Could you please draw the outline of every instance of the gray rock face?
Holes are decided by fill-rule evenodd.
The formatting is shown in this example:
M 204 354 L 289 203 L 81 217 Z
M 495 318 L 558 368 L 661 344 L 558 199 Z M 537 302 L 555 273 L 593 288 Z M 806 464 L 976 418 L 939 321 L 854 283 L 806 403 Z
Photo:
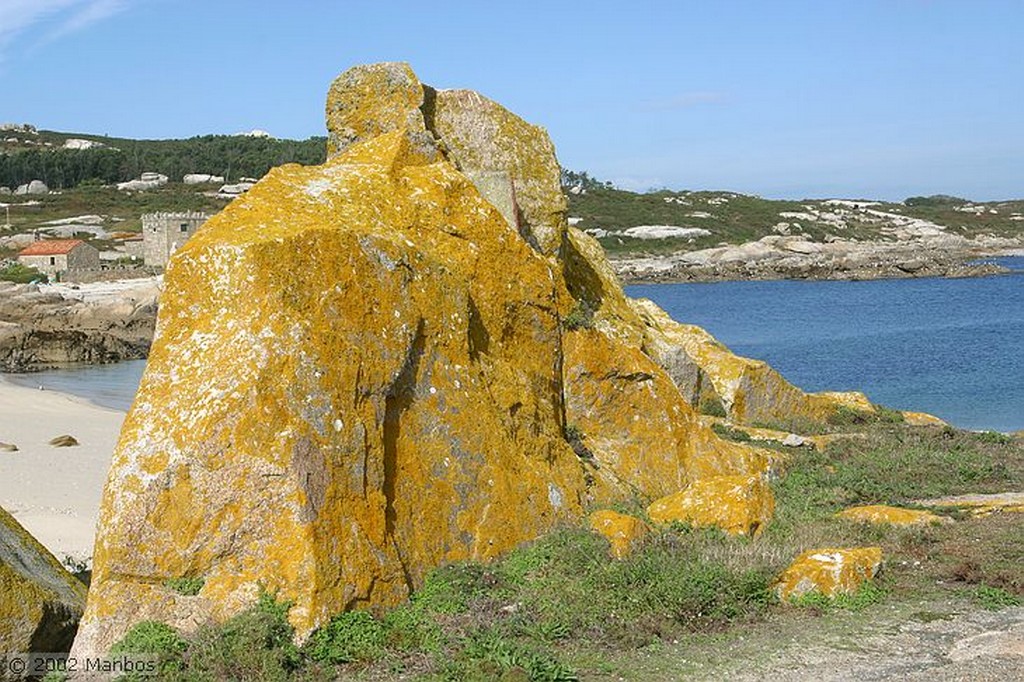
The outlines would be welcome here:
M 85 302 L 66 299 L 55 293 L 42 293 L 33 284 L 0 288 L 0 371 L 8 372 L 37 370 L 77 363 L 97 364 L 146 357 L 154 332 L 156 316 L 155 297 L 137 301 Z
M 0 652 L 59 652 L 69 650 L 85 605 L 86 587 L 68 573 L 52 555 L 37 541 L 7 512 L 0 507 L 0 584 L 3 588 L 0 592 Z

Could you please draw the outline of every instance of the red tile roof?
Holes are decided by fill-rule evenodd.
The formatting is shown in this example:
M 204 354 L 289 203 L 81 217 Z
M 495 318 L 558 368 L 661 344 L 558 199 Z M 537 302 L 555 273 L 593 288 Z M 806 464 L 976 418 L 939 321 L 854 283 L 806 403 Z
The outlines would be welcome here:
M 69 253 L 76 247 L 85 243 L 82 239 L 63 239 L 61 240 L 47 240 L 37 241 L 19 252 L 18 256 L 37 256 L 64 255 Z

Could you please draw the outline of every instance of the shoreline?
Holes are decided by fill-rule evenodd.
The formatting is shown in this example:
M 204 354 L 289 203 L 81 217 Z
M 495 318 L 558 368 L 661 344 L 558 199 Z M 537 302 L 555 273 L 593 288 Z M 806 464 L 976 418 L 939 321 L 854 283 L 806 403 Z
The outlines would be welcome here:
M 988 244 L 989 248 L 964 248 L 918 242 L 887 243 L 879 242 L 824 244 L 794 241 L 790 238 L 766 237 L 758 241 L 694 251 L 677 252 L 665 255 L 610 258 L 612 268 L 624 285 L 745 281 L 861 281 L 891 279 L 913 279 L 933 277 L 954 279 L 982 277 L 1019 272 L 988 260 L 1024 256 L 1018 240 L 1010 244 Z
M 80 397 L 57 391 L 32 389 L 16 385 L 0 375 L 0 442 L 17 445 L 17 452 L 0 451 L 0 505 L 12 515 L 59 560 L 67 558 L 80 562 L 91 560 L 102 492 L 125 413 L 96 405 Z M 60 448 L 49 445 L 51 439 L 65 434 L 73 436 L 79 442 L 78 446 Z

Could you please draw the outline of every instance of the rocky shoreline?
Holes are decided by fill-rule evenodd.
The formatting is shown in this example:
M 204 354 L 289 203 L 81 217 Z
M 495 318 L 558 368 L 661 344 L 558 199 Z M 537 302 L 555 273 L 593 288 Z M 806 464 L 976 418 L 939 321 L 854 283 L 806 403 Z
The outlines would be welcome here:
M 631 284 L 795 279 L 800 280 L 862 280 L 929 277 L 975 277 L 1006 273 L 1010 269 L 992 262 L 978 262 L 984 259 L 1018 253 L 1024 244 L 1021 240 L 992 237 L 972 239 L 943 234 L 925 239 L 862 242 L 841 240 L 824 243 L 810 241 L 803 238 L 772 235 L 753 242 L 661 256 L 622 258 L 611 260 L 613 267 L 624 283 Z
M 75 364 L 99 364 L 147 357 L 154 333 L 159 292 L 158 277 L 149 279 L 75 286 L 0 283 L 0 372 L 21 372 L 43 370 Z

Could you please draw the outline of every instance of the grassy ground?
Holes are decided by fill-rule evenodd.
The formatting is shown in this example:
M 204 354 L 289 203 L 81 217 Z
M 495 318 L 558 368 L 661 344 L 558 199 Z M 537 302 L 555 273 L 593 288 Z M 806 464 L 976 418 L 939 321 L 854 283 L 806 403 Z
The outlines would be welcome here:
M 861 620 L 915 604 L 967 600 L 984 609 L 1017 604 L 1024 595 L 1024 516 L 1003 513 L 981 518 L 958 515 L 954 524 L 908 529 L 867 526 L 835 519 L 834 512 L 851 505 L 877 503 L 905 504 L 925 496 L 1024 489 L 1024 442 L 1019 438 L 879 422 L 820 426 L 825 431 L 857 430 L 859 437 L 836 441 L 826 452 L 798 449 L 786 474 L 773 484 L 777 498 L 776 519 L 758 539 L 750 540 L 677 525 L 653 536 L 625 561 L 610 560 L 605 540 L 580 528 L 564 528 L 488 565 L 470 563 L 437 568 L 410 602 L 388 613 L 343 613 L 299 648 L 293 646 L 283 606 L 267 595 L 258 606 L 222 626 L 208 627 L 187 640 L 163 625 L 145 624 L 129 635 L 121 649 L 165 652 L 168 679 L 207 680 L 229 679 L 498 680 L 655 679 L 656 670 L 689 670 L 687 661 L 709 660 L 737 646 L 749 633 L 807 630 L 841 612 L 857 612 Z M 780 605 L 771 594 L 771 581 L 798 552 L 814 547 L 882 545 L 886 567 L 871 587 L 843 600 L 806 599 L 801 606 Z

